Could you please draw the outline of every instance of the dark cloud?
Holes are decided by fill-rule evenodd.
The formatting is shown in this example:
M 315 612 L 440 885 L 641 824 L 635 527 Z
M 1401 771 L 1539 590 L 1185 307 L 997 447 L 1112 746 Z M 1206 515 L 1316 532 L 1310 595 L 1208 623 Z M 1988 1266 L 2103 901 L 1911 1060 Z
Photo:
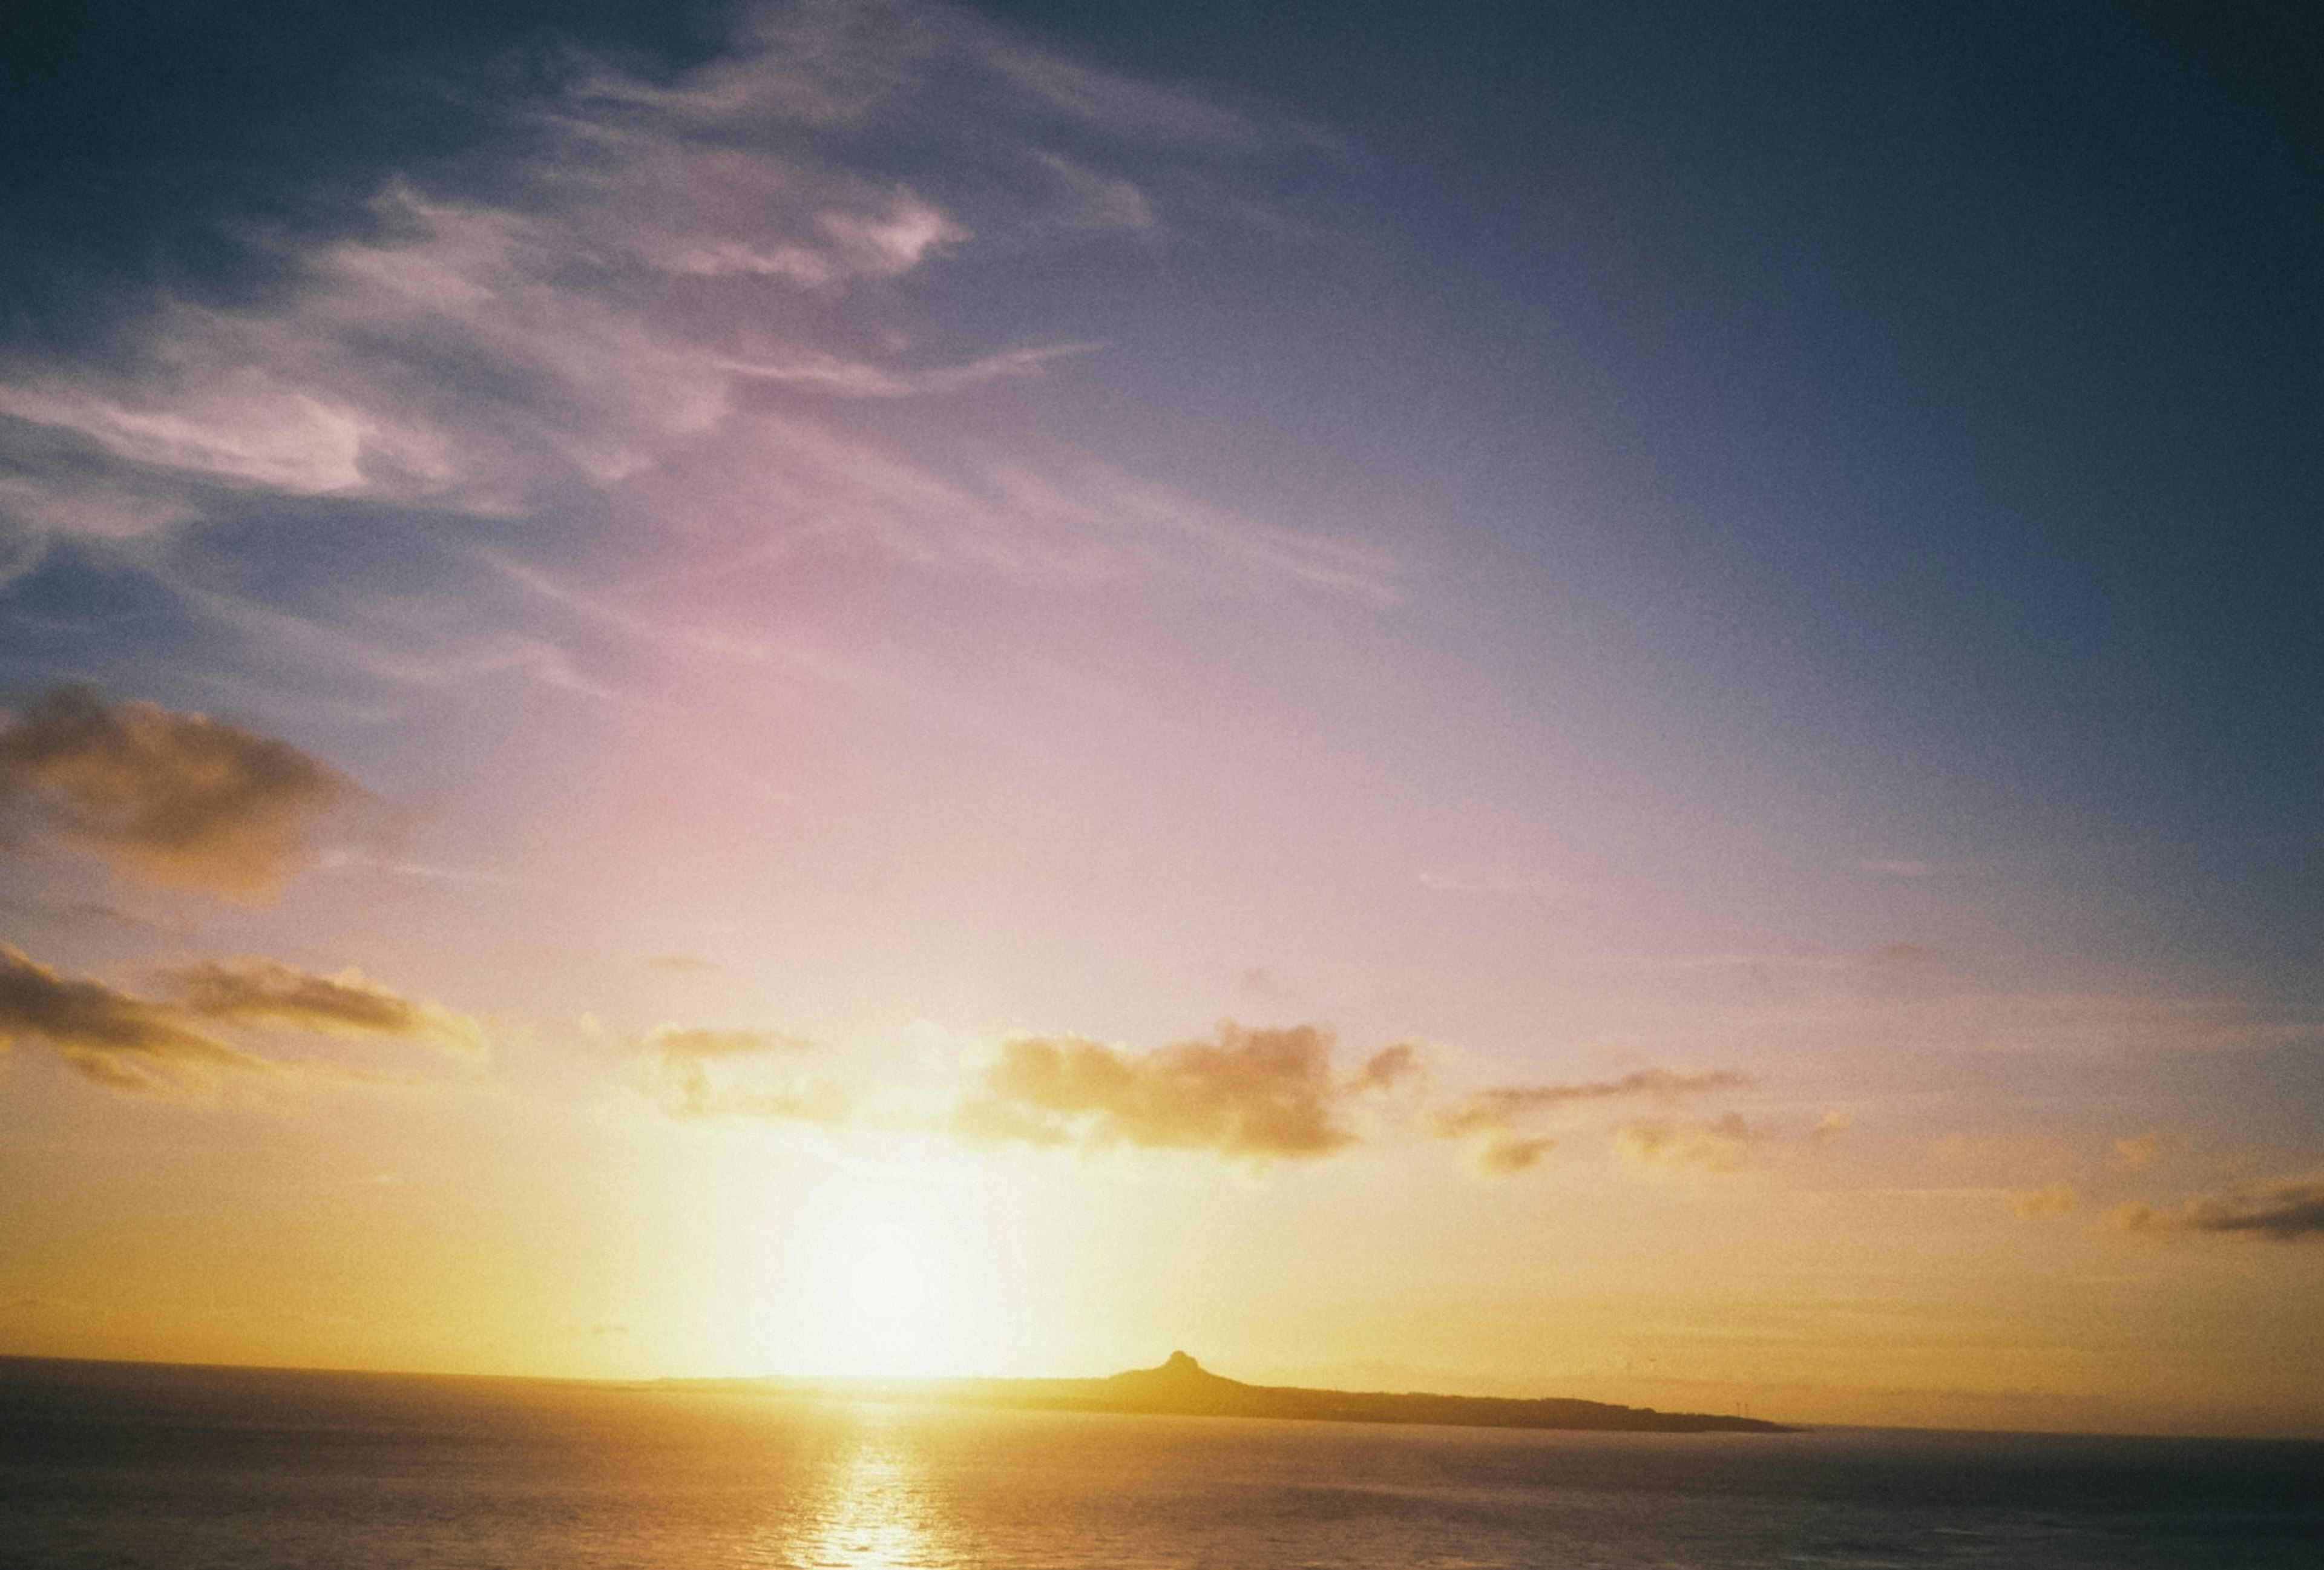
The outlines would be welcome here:
M 982 1092 L 964 1104 L 954 1120 L 956 1132 L 974 1141 L 1200 1150 L 1250 1163 L 1327 1156 L 1358 1141 L 1343 1116 L 1350 1098 L 1401 1078 L 1414 1068 L 1408 1048 L 1391 1048 L 1376 1056 L 1353 1076 L 1342 1077 L 1331 1066 L 1332 1036 L 1319 1028 L 1246 1029 L 1229 1022 L 1220 1027 L 1216 1040 L 1176 1043 L 1142 1054 L 1074 1037 L 1011 1039 L 988 1073 Z
M 414 1039 L 466 1057 L 484 1050 L 481 1030 L 466 1017 L 401 998 L 349 972 L 337 978 L 318 977 L 271 960 L 251 958 L 191 967 L 175 974 L 182 996 L 171 1002 L 140 997 L 91 979 L 66 977 L 11 946 L 0 945 L 0 1049 L 24 1039 L 44 1042 L 85 1076 L 122 1093 L 208 1101 L 227 1085 L 322 1080 L 359 1084 L 398 1084 L 404 1080 L 348 1065 L 309 1059 L 288 1060 L 261 1056 L 219 1041 L 208 1030 L 212 1024 L 238 1024 Z
M 87 979 L 69 979 L 11 946 L 0 945 L 0 1041 L 9 1045 L 27 1037 L 43 1040 L 83 1075 L 117 1090 L 152 1094 L 183 1086 L 189 1076 L 206 1079 L 221 1072 L 265 1073 L 278 1067 L 267 1060 L 231 1048 L 193 1030 L 172 1010 Z
M 394 1037 L 417 1041 L 456 1055 L 481 1057 L 489 1050 L 481 1024 L 471 1017 L 392 992 L 351 968 L 333 976 L 318 975 L 270 958 L 245 956 L 185 966 L 170 974 L 177 1002 L 184 1011 L 208 1020 L 298 1029 L 332 1035 Z
M 93 688 L 57 687 L 16 715 L 0 732 L 0 793 L 45 823 L 64 843 L 103 858 L 123 873 L 150 884 L 200 889 L 242 900 L 263 900 L 316 857 L 316 835 L 327 819 L 370 799 L 350 778 L 288 743 L 200 714 L 177 713 L 143 701 L 110 702 Z
M 142 999 L 92 980 L 67 978 L 11 946 L 0 945 L 0 1048 L 28 1038 L 43 1041 L 82 1075 L 123 1094 L 202 1098 L 214 1094 L 226 1076 L 263 1077 L 316 1067 L 285 1064 L 239 1050 L 212 1039 L 171 1006 Z
M 2147 1233 L 2203 1233 L 2241 1235 L 2285 1242 L 2324 1236 L 2324 1172 L 2270 1182 L 2240 1186 L 2218 1195 L 2191 1198 L 2174 1210 L 2157 1210 L 2138 1203 L 2121 1205 L 2114 1214 L 2115 1225 L 2126 1231 Z

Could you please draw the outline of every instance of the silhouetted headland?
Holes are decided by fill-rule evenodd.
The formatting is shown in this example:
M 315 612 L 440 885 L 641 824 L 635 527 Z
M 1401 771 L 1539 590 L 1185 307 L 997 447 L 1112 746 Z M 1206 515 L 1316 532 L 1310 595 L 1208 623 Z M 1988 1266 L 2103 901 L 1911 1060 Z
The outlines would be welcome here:
M 1176 1352 L 1161 1365 L 1095 1379 L 817 1380 L 683 1381 L 803 1391 L 866 1399 L 930 1402 L 1028 1409 L 1522 1428 L 1652 1432 L 1793 1432 L 1784 1425 L 1741 1417 L 1667 1412 L 1579 1399 L 1480 1397 L 1424 1393 L 1359 1392 L 1250 1384 L 1210 1373 L 1185 1352 Z

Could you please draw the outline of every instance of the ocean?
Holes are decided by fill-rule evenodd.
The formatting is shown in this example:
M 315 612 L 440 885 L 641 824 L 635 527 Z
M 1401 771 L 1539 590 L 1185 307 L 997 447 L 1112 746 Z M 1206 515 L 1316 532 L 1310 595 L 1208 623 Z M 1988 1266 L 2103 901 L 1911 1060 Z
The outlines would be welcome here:
M 2315 1570 L 2324 1564 L 2324 1444 L 1835 1429 L 1773 1436 L 1567 1433 L 911 1408 L 663 1387 L 138 1366 L 0 1359 L 0 1565 L 118 1570 L 302 1570 L 407 1566 L 445 1570 L 722 1570 L 725 1567 L 1027 1566 L 1052 1570 L 1269 1570 L 1279 1566 L 1473 1567 L 1982 1566 Z

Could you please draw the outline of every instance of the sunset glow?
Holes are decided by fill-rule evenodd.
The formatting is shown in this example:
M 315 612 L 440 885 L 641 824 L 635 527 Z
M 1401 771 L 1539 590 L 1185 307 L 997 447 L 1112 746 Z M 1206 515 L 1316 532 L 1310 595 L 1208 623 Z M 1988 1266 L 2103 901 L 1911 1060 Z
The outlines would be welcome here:
M 101 39 L 64 20 L 0 72 L 14 135 L 0 357 L 0 1355 L 603 1379 L 1111 1375 L 1185 1350 L 1237 1380 L 1316 1388 L 1546 1397 L 1823 1424 L 2324 1437 L 2324 554 L 2314 123 L 2297 27 L 2099 7 L 1249 6 L 821 0 L 597 7 L 512 0 L 470 7 L 140 10 Z M 923 1529 L 909 1458 L 870 1433 L 828 1525 L 902 1562 Z

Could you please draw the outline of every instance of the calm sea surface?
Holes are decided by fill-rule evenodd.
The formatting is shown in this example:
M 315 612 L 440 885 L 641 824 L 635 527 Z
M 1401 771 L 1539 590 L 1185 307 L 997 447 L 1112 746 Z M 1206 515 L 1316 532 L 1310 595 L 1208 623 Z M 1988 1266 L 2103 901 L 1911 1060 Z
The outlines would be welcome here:
M 973 1413 L 602 1386 L 0 1361 L 0 1563 L 14 1567 L 614 1567 L 709 1570 L 728 1566 L 1884 1566 L 2298 1567 L 2324 1566 L 2324 1445 L 1833 1429 L 1790 1436 L 1598 1435 L 1052 1414 Z

